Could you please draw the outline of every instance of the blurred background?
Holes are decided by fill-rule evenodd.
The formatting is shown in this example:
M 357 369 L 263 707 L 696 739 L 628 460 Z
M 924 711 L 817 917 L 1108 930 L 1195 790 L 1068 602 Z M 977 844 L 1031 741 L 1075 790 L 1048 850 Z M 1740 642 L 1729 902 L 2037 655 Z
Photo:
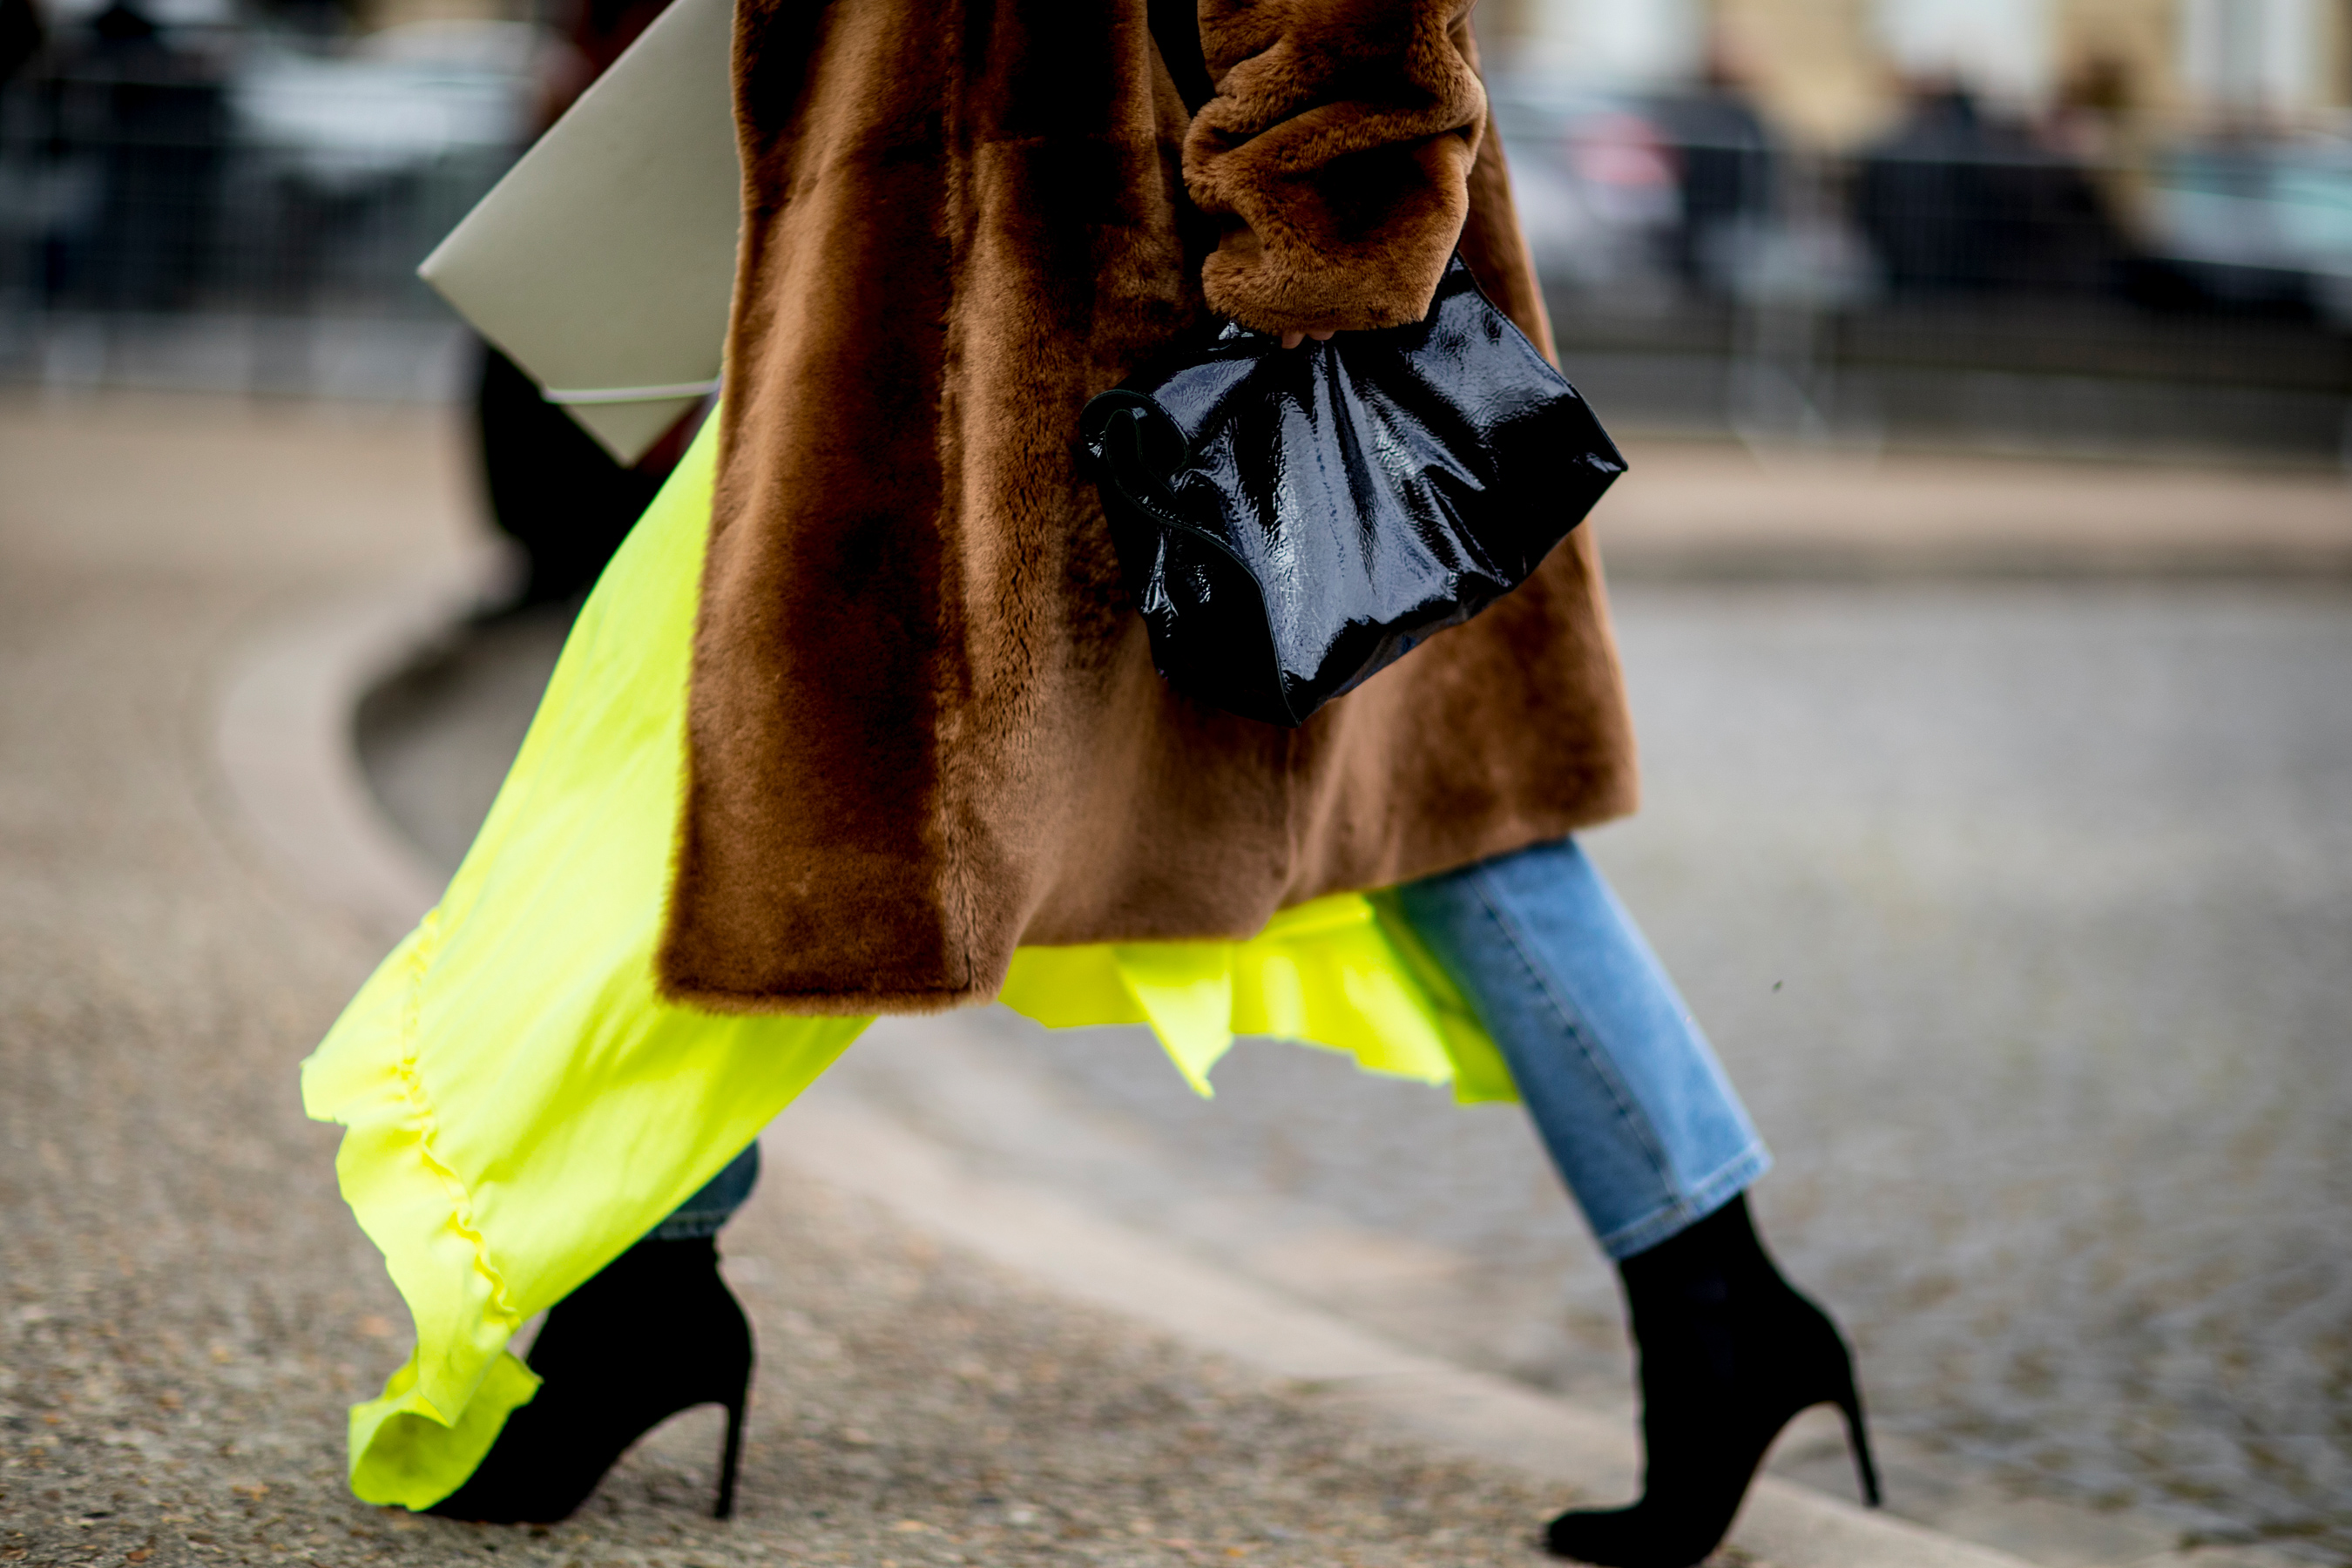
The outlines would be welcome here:
M 2043 446 L 2209 446 L 2322 458 L 2342 447 L 2352 286 L 2352 14 L 2337 0 L 1502 0 L 1481 12 L 1495 58 L 1502 122 L 1568 350 L 1597 396 L 1643 420 L 1815 440 L 1957 438 Z
M 1598 513 L 1649 780 L 1643 814 L 1586 837 L 1706 1022 L 1780 1160 L 1756 1207 L 1792 1272 L 1850 1325 L 1887 1444 L 1895 1510 L 2051 1567 L 2352 1563 L 2352 0 L 1484 0 L 1477 16 L 1492 92 L 1566 363 L 1633 464 Z M 377 1267 L 335 1205 L 319 1131 L 292 1121 L 286 1078 L 387 938 L 293 917 L 234 816 L 197 734 L 235 735 L 247 654 L 291 625 L 365 625 L 421 573 L 463 589 L 346 690 L 329 660 L 269 700 L 326 739 L 427 887 L 463 854 L 525 728 L 575 605 L 676 448 L 621 471 L 413 279 L 418 259 L 659 7 L 624 0 L 0 0 L 0 1044 L 11 1047 L 0 1186 L 46 1215 L 0 1233 L 19 1291 L 45 1277 L 8 1247 L 99 1245 L 138 1212 L 89 1172 L 149 1172 L 154 1211 L 249 1260 L 195 1287 L 222 1346 L 274 1344 L 300 1312 L 254 1304 L 282 1275 L 338 1301 Z M 1043 1183 L 1412 1344 L 1632 1416 L 1615 1289 L 1516 1112 L 1365 1077 L 1316 1052 L 1244 1041 L 1199 1101 L 1131 1031 L 1049 1037 L 997 1010 L 879 1026 L 826 1079 L 982 1168 Z M 331 1468 L 336 1405 L 380 1378 L 325 1313 L 299 1453 Z M 183 1099 L 247 1096 L 206 1122 L 277 1141 L 221 1154 L 234 1194 L 173 1165 Z M 1834 1434 L 1808 1429 L 1774 1465 L 1846 1495 Z M 16 1319 L 16 1366 L 45 1365 L 60 1282 Z M 152 1095 L 155 1135 L 84 1125 L 86 1102 Z
M 2325 461 L 2342 451 L 2352 365 L 2352 23 L 2341 0 L 1488 0 L 1478 17 L 1526 217 L 1581 379 L 1618 418 L 1681 430 L 1857 444 L 1923 438 L 2042 446 L 2191 446 Z M 411 275 L 415 260 L 656 9 L 659 0 L 8 0 L 0 37 L 0 378 L 47 385 L 147 385 L 429 399 L 452 397 L 467 374 L 456 327 Z
M 50 386 L 133 385 L 424 399 L 456 395 L 457 328 L 413 277 L 416 261 L 494 182 L 535 132 L 564 62 L 561 39 L 544 25 L 488 11 L 360 9 L 306 2 L 247 7 L 226 0 L 157 0 L 150 5 L 9 0 L 0 64 L 0 376 Z

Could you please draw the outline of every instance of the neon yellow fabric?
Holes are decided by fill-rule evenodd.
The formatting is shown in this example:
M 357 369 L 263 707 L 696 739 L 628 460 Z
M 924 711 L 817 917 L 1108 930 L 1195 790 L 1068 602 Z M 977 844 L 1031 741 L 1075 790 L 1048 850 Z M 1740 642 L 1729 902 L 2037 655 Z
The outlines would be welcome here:
M 1516 1100 L 1516 1089 L 1495 1046 L 1458 993 L 1383 896 L 1337 895 L 1280 911 L 1249 942 L 1161 942 L 1018 950 L 1001 996 L 1004 1004 L 1050 1027 L 1149 1023 L 1185 1080 L 1204 1097 L 1212 1094 L 1209 1071 L 1239 1035 L 1268 1036 L 1349 1052 L 1363 1069 L 1452 1087 L 1463 1103 Z
M 366 983 L 302 1071 L 306 1112 L 348 1128 L 337 1161 L 341 1187 L 412 1310 L 417 1346 L 381 1395 L 352 1409 L 349 1476 L 362 1500 L 422 1509 L 462 1484 L 538 1380 L 505 1347 L 519 1325 L 583 1282 L 715 1174 L 857 1037 L 869 1019 L 709 1016 L 665 1004 L 652 980 L 682 760 L 688 665 L 715 464 L 713 420 L 629 538 L 578 619 L 510 775 L 442 901 Z M 1282 912 L 1252 941 L 1021 950 L 1003 997 L 1047 1026 L 1149 1023 L 1197 1090 L 1237 1032 L 1274 1035 L 1351 1052 L 1364 1068 L 1452 1085 L 1461 1100 L 1514 1099 L 1507 1068 L 1462 1000 L 1380 898 L 1344 894 Z

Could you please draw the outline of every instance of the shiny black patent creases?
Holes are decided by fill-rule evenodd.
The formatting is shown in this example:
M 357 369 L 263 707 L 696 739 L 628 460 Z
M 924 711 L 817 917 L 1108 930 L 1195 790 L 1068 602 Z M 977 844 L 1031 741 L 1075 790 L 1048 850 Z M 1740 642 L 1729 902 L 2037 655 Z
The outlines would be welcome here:
M 1481 290 L 1456 257 L 1422 322 L 1283 349 L 1276 340 L 1232 327 L 1187 363 L 1137 377 L 1088 401 L 1082 416 L 1081 440 L 1093 461 L 1128 586 L 1144 618 L 1159 672 L 1187 696 L 1252 719 L 1293 727 L 1437 631 L 1463 623 L 1521 584 L 1581 520 L 1626 465 L 1579 395 Z

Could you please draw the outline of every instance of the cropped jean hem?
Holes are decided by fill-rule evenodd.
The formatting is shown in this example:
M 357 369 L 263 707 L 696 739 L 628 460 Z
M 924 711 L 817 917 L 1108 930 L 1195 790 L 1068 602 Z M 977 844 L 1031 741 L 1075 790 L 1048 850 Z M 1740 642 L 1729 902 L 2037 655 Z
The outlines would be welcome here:
M 1597 1239 L 1600 1247 L 1612 1262 L 1621 1262 L 1665 1240 L 1731 1201 L 1769 1171 L 1772 1163 L 1769 1152 L 1759 1140 L 1682 1194 L 1638 1218 Z
M 662 1242 L 673 1242 L 705 1238 L 717 1236 L 732 1216 L 733 1209 L 694 1212 L 679 1211 L 669 1215 L 649 1234 L 648 1239 Z
M 651 1232 L 648 1239 L 664 1243 L 715 1237 L 749 1196 L 756 1184 L 760 1170 L 759 1144 L 749 1145 Z

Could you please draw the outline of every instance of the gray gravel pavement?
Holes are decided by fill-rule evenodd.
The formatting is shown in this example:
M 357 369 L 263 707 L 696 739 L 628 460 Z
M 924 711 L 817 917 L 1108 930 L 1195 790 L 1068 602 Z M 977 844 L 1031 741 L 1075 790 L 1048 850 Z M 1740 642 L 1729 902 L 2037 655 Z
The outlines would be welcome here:
M 377 1521 L 336 1495 L 341 1405 L 395 1364 L 396 1297 L 332 1193 L 332 1131 L 301 1120 L 293 1066 L 372 962 L 366 943 L 283 897 L 219 824 L 205 760 L 210 674 L 247 626 L 286 600 L 453 547 L 455 448 L 414 422 L 280 416 L 163 401 L 83 409 L 0 406 L 0 1561 L 256 1562 L 322 1537 L 345 1558 Z M 321 515 L 311 503 L 340 492 L 346 504 Z
M 2020 1491 L 2143 1510 L 2201 1537 L 2262 1536 L 2328 1563 L 2352 1559 L 2352 594 L 2285 586 L 1629 589 L 1620 599 L 1651 784 L 1643 816 L 1589 839 L 1706 1021 L 1780 1160 L 1758 1205 L 1793 1271 L 1841 1308 L 1860 1341 L 1879 1421 L 1956 1469 Z M 1078 1095 L 1148 1127 L 1168 1158 L 1222 1184 L 1250 1184 L 1463 1258 L 1488 1361 L 1591 1398 L 1622 1374 L 1607 1279 L 1546 1181 L 1533 1142 L 1505 1115 L 1457 1112 L 1409 1087 L 1362 1082 L 1336 1062 L 1259 1046 L 1227 1068 L 1213 1107 L 1094 1043 L 1028 1032 L 1015 1047 Z M 1528 1280 L 1564 1280 L 1566 1323 Z M 1835 1458 L 1801 1468 L 1833 1486 Z M 1952 1525 L 1915 1486 L 1909 1505 Z
M 1790 1268 L 1838 1307 L 1860 1341 L 1875 1409 L 1896 1453 L 1898 1511 L 1997 1543 L 2119 1561 L 2122 1542 L 2262 1541 L 2300 1561 L 2352 1563 L 2352 592 L 2339 583 L 1905 582 L 1835 585 L 1625 584 L 1618 597 L 1650 782 L 1644 814 L 1588 838 L 1683 982 L 1780 1158 L 1757 1203 Z M 1515 1110 L 1455 1109 L 1420 1087 L 1370 1080 L 1320 1054 L 1245 1041 L 1220 1069 L 1214 1103 L 1195 1100 L 1133 1030 L 1050 1036 L 1000 1011 L 877 1029 L 835 1071 L 920 1128 L 1426 1348 L 1597 1403 L 1626 1404 L 1628 1374 L 1613 1288 Z M 519 737 L 532 681 L 561 630 L 514 627 L 385 702 L 364 740 L 384 797 L 448 855 L 461 848 L 498 771 L 459 764 Z M 1841 1494 L 1850 1487 L 1833 1433 L 1786 1445 L 1775 1467 Z M 2099 1511 L 2037 1515 L 2037 1497 Z
M 582 1520 L 540 1535 L 418 1521 L 354 1504 L 340 1486 L 342 1406 L 374 1387 L 405 1349 L 398 1300 L 331 1190 L 332 1131 L 299 1119 L 292 1069 L 377 954 L 373 942 L 293 899 L 236 833 L 205 756 L 215 676 L 251 631 L 288 606 L 449 557 L 467 535 L 461 445 L 435 419 L 160 400 L 0 408 L 0 1563 L 537 1561 L 552 1564 L 769 1562 L 1527 1562 L 1526 1529 L 1550 1504 L 1507 1477 L 1377 1444 L 1315 1405 L 1037 1293 L 805 1181 L 772 1180 L 730 1237 L 768 1360 L 752 1429 L 746 1515 L 727 1528 L 698 1518 L 716 1434 L 685 1420 L 633 1455 Z M 1778 1244 L 1856 1327 L 1883 1419 L 1913 1444 L 1907 1510 L 1958 1517 L 1989 1487 L 2133 1503 L 2112 1537 L 2040 1562 L 2112 1562 L 2156 1509 L 2144 1556 L 2188 1528 L 2341 1563 L 2347 1546 L 2346 1107 L 2347 603 L 2330 588 L 2144 587 L 1629 588 L 1622 605 L 1653 775 L 1650 813 L 1593 840 L 1717 1034 L 1783 1161 L 1759 1199 Z M 1254 1274 L 1462 1358 L 1624 1403 L 1610 1289 L 1510 1111 L 1467 1111 L 1287 1047 L 1244 1046 L 1202 1107 L 1126 1031 L 1051 1038 L 990 1013 L 880 1029 L 845 1062 L 845 1082 L 1011 1171 L 1045 1177 Z M 369 752 L 386 798 L 446 850 L 485 801 L 524 720 L 539 631 L 445 668 L 432 700 L 379 707 Z M 1808 1438 L 1790 1462 L 1840 1490 Z

